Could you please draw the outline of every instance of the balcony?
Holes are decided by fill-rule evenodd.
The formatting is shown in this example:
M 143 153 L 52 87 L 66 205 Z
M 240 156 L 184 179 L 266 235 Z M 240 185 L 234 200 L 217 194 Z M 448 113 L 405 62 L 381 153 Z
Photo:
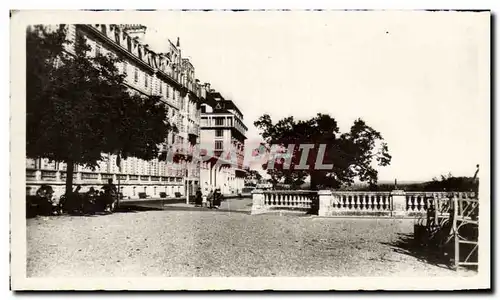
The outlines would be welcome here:
M 202 116 L 200 123 L 201 128 L 230 128 L 235 130 L 240 133 L 244 137 L 246 134 L 246 128 L 240 124 L 240 121 L 236 120 L 233 115 L 223 115 L 219 116 Z

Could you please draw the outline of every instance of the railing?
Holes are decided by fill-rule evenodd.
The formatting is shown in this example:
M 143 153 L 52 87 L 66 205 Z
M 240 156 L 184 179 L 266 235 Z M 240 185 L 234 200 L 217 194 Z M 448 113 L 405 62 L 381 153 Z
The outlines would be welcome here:
M 62 180 L 66 180 L 67 174 L 66 172 L 60 172 L 60 179 Z M 73 179 L 76 180 L 78 176 L 78 173 L 74 172 L 76 173 L 73 173 Z
M 264 205 L 267 205 L 275 207 L 286 207 L 309 208 L 312 206 L 312 202 L 315 197 L 317 197 L 316 193 L 308 191 L 285 191 L 273 192 L 266 191 L 264 194 Z
M 292 210 L 312 211 L 317 207 L 318 195 L 315 191 L 271 191 L 253 190 L 252 195 L 253 199 L 252 214 L 256 214 L 271 210 L 287 209 Z
M 125 174 L 103 173 L 77 172 L 73 172 L 74 184 L 98 184 L 107 182 L 109 179 L 113 179 L 115 182 L 119 180 L 123 183 L 131 182 L 132 183 L 147 183 L 154 184 L 158 182 L 182 182 L 182 178 L 176 177 L 177 176 L 172 177 L 153 175 L 131 175 Z M 38 170 L 26 169 L 26 181 L 32 185 L 51 184 L 64 184 L 67 175 L 66 171 L 46 170 Z M 195 176 L 200 173 L 195 169 L 191 169 L 189 173 L 193 176 Z M 177 170 L 181 172 L 185 170 Z
M 41 174 L 41 179 L 44 180 L 51 181 L 55 181 L 57 178 L 57 172 L 55 171 L 42 171 Z
M 461 266 L 479 266 L 479 203 L 479 199 L 472 199 L 476 195 L 470 193 L 462 198 L 454 197 L 453 202 L 453 225 L 455 258 L 454 260 L 456 270 Z
M 430 247 L 434 253 L 440 255 L 444 258 L 443 262 L 453 262 L 448 258 L 453 258 L 454 265 L 457 270 L 461 266 L 479 266 L 478 253 L 479 242 L 478 238 L 479 230 L 479 202 L 478 195 L 473 192 L 424 193 L 420 193 L 412 192 L 407 194 L 409 209 L 414 208 L 411 206 L 428 206 L 426 218 L 420 219 L 415 228 L 415 239 L 416 243 L 423 247 Z
M 468 219 L 468 218 L 475 219 L 476 219 L 479 213 L 479 201 L 476 197 L 475 193 L 469 193 L 466 195 L 460 195 L 463 197 L 455 197 L 455 198 L 457 202 L 455 206 L 457 207 L 457 216 L 461 218 Z
M 114 179 L 113 178 L 113 174 L 102 174 L 101 176 L 102 180 Z
M 81 175 L 81 179 L 84 180 L 98 180 L 99 176 L 99 174 L 95 173 L 82 173 Z M 104 177 L 101 178 L 105 179 Z
M 37 172 L 33 170 L 26 170 L 26 177 L 27 181 L 32 181 L 36 180 L 37 176 Z
M 475 199 L 476 195 L 474 192 L 405 192 L 406 200 L 406 210 L 409 212 L 421 212 L 425 213 L 429 209 L 436 209 L 437 212 L 441 214 L 448 214 L 451 207 L 453 198 L 462 199 Z
M 333 201 L 331 204 L 333 209 L 342 210 L 349 210 L 372 211 L 387 211 L 391 210 L 391 196 L 390 192 L 373 192 L 369 193 L 365 192 L 333 192 Z
M 397 190 L 389 192 L 333 191 L 325 190 L 316 192 L 314 191 L 265 191 L 256 189 L 252 192 L 253 204 L 252 213 L 261 213 L 278 208 L 281 209 L 288 209 L 301 208 L 322 216 L 348 215 L 359 216 L 387 216 L 420 217 L 426 215 L 428 211 L 441 215 L 445 215 L 450 213 L 450 208 L 453 204 L 453 199 L 474 199 L 475 193 L 455 192 L 408 192 Z
M 433 200 L 437 195 L 433 195 L 432 193 L 412 192 L 407 192 L 406 195 L 406 209 L 409 211 L 426 211 L 430 208 L 434 206 L 434 202 Z

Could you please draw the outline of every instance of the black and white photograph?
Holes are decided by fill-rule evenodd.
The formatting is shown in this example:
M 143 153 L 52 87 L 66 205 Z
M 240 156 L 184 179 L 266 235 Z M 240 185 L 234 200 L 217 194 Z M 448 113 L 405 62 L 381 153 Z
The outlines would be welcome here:
M 491 272 L 491 166 L 491 103 L 490 86 L 491 12 L 479 11 L 365 10 L 296 10 L 11 11 L 11 73 L 11 290 L 438 290 L 489 289 Z

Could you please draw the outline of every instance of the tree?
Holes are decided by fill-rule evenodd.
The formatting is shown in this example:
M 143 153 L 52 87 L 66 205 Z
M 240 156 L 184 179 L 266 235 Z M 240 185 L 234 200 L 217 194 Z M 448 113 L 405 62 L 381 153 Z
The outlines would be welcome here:
M 144 97 L 129 92 L 125 84 L 125 75 L 120 73 L 116 67 L 121 61 L 112 54 L 91 56 L 84 36 L 78 31 L 74 42 L 67 39 L 66 26 L 61 26 L 55 30 L 49 30 L 43 26 L 28 27 L 27 37 L 27 156 L 31 158 L 44 158 L 67 163 L 66 193 L 71 192 L 75 164 L 95 167 L 105 153 L 117 154 L 119 159 L 133 156 L 148 160 L 158 156 L 158 145 L 164 141 L 170 127 L 163 102 L 157 97 Z
M 380 133 L 369 126 L 361 119 L 357 119 L 347 133 L 341 133 L 334 118 L 326 114 L 319 114 L 315 117 L 305 121 L 301 120 L 296 121 L 293 117 L 287 117 L 274 124 L 269 115 L 265 114 L 253 123 L 261 131 L 261 135 L 267 143 L 288 150 L 291 144 L 293 153 L 289 153 L 290 164 L 286 164 L 287 160 L 283 158 L 277 158 L 275 168 L 268 168 L 273 156 L 264 166 L 274 183 L 282 181 L 296 188 L 303 184 L 307 176 L 309 176 L 312 190 L 322 187 L 338 188 L 343 185 L 349 185 L 353 183 L 355 178 L 374 185 L 378 178 L 378 171 L 372 166 L 376 162 L 380 166 L 385 166 L 390 163 L 391 157 L 388 152 L 388 148 Z M 314 147 L 310 149 L 306 160 L 308 168 L 303 169 L 299 168 L 301 156 L 306 150 L 299 148 L 301 144 L 310 144 Z M 316 160 L 322 147 L 324 147 L 323 164 L 333 164 L 333 168 L 325 169 L 319 169 L 315 167 Z
M 256 170 L 249 170 L 246 175 L 246 179 L 254 179 L 258 181 L 260 181 L 262 179 L 262 175 Z
M 446 175 L 441 175 L 440 181 L 439 179 L 433 177 L 432 181 L 429 181 L 422 184 L 422 189 L 426 191 L 471 191 L 478 192 L 478 186 L 479 182 L 476 177 L 477 176 L 471 177 L 464 177 L 466 176 L 456 177 L 449 173 Z

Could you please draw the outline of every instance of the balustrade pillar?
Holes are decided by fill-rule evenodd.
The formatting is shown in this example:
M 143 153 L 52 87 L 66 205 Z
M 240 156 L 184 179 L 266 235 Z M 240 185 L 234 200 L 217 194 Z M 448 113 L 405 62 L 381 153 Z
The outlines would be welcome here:
M 321 190 L 319 191 L 318 192 L 319 203 L 318 214 L 320 216 L 327 216 L 330 212 L 333 198 L 333 194 L 332 191 L 328 190 Z
M 252 207 L 251 214 L 257 214 L 265 212 L 267 210 L 264 202 L 265 198 L 264 192 L 261 190 L 253 190 L 252 193 Z
M 404 190 L 393 190 L 391 193 L 392 200 L 391 211 L 393 216 L 404 216 L 406 213 L 406 194 Z

